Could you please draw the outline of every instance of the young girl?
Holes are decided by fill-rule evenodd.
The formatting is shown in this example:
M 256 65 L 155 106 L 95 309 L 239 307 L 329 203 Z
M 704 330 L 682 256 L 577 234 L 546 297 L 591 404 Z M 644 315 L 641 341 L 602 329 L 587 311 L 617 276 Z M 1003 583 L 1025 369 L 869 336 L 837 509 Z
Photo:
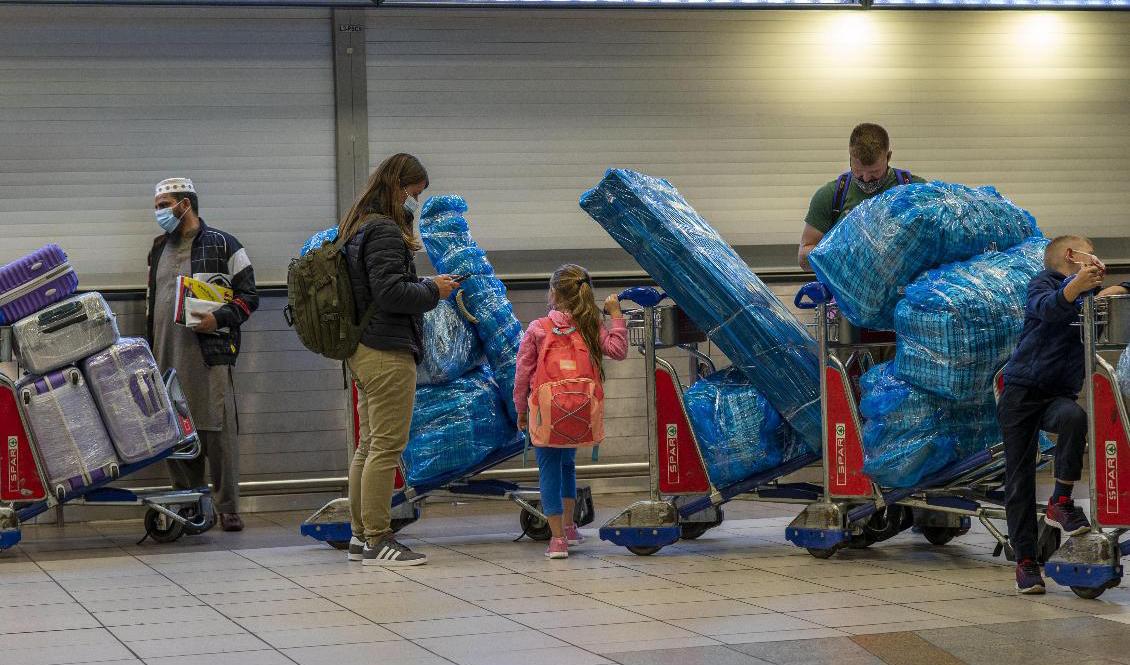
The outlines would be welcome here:
M 622 360 L 627 356 L 627 328 L 615 294 L 609 297 L 603 305 L 612 318 L 612 329 L 605 328 L 593 293 L 591 277 L 583 267 L 567 264 L 555 271 L 550 280 L 549 303 L 551 310 L 547 316 L 531 323 L 519 347 L 515 378 L 514 399 L 521 429 L 526 430 L 535 449 L 540 473 L 542 509 L 548 518 L 552 534 L 546 557 L 553 559 L 568 558 L 568 545 L 578 545 L 583 541 L 573 520 L 576 495 L 575 448 L 599 444 L 603 438 L 603 357 Z

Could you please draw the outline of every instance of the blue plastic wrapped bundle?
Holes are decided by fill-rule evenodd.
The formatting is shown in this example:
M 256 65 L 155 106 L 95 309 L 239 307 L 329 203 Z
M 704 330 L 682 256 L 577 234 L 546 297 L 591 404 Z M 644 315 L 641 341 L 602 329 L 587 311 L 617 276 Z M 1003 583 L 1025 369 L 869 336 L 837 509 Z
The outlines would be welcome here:
M 1116 371 L 1117 380 L 1119 384 L 1121 392 L 1125 397 L 1127 401 L 1130 401 L 1130 345 L 1122 353 L 1120 358 L 1117 364 Z
M 994 248 L 1005 250 L 1032 236 L 1040 235 L 1034 218 L 990 187 L 970 188 L 962 185 L 934 182 L 897 187 L 860 204 L 832 229 L 809 255 L 809 260 L 820 281 L 830 287 L 843 314 L 857 326 L 876 329 L 892 329 L 899 291 L 925 270 L 947 263 L 964 260 Z
M 864 470 L 877 484 L 886 487 L 914 487 L 925 477 L 937 472 L 958 459 L 959 436 L 950 429 L 951 402 L 922 391 L 896 377 L 891 363 L 883 363 L 866 372 L 860 379 L 863 396 L 860 405 L 861 415 L 867 420 L 863 426 Z
M 333 242 L 337 240 L 338 232 L 338 227 L 334 226 L 318 232 L 311 236 L 305 243 L 301 249 L 300 256 L 304 256 L 312 250 L 320 247 L 326 242 Z
M 512 423 L 518 422 L 511 396 L 513 392 L 517 353 L 522 333 L 521 325 L 515 316 L 504 286 L 497 277 L 485 253 L 471 237 L 464 215 L 468 207 L 461 197 L 453 195 L 431 197 L 423 206 L 420 222 L 421 235 L 432 264 L 440 274 L 468 275 L 462 285 L 463 301 L 469 313 L 477 319 L 475 330 L 482 343 L 486 357 L 505 400 L 506 408 Z
M 513 425 L 509 422 L 496 384 L 488 367 L 484 365 L 443 386 L 421 386 L 417 388 L 409 441 L 403 455 L 409 486 L 418 486 L 449 475 L 470 469 L 484 460 L 492 453 L 509 445 L 516 435 Z
M 724 487 L 779 465 L 786 459 L 786 452 L 794 433 L 768 401 L 737 368 L 732 367 L 717 372 L 696 382 L 684 395 L 684 402 L 704 458 L 710 479 L 716 487 Z
M 895 329 L 898 335 L 896 370 L 898 377 L 937 395 L 955 400 L 967 400 L 990 393 L 994 376 L 1014 348 L 1023 324 L 1028 282 L 1043 268 L 1043 252 L 1049 240 L 1042 238 L 1032 238 L 1003 252 L 988 252 L 966 261 L 951 264 L 925 272 L 906 288 L 905 298 L 898 303 L 895 312 Z
M 456 305 L 450 300 L 442 300 L 436 308 L 424 314 L 423 320 L 424 354 L 417 371 L 417 386 L 445 384 L 458 378 L 483 362 L 482 346 L 473 327 L 460 313 Z
M 598 186 L 582 195 L 579 205 L 618 242 L 680 306 L 799 433 L 814 452 L 819 449 L 820 434 L 819 377 L 817 350 L 813 338 L 710 225 L 696 212 L 669 182 L 629 170 L 610 169 Z

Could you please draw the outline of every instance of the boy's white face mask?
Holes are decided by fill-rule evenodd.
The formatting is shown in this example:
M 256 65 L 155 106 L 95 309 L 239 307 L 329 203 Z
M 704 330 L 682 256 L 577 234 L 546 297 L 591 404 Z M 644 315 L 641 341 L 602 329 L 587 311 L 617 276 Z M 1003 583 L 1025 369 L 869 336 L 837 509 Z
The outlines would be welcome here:
M 1098 268 L 1103 275 L 1106 271 L 1106 265 L 1095 255 L 1070 248 L 1068 248 L 1066 254 L 1066 260 L 1070 263 L 1078 265 L 1081 267 L 1094 266 Z

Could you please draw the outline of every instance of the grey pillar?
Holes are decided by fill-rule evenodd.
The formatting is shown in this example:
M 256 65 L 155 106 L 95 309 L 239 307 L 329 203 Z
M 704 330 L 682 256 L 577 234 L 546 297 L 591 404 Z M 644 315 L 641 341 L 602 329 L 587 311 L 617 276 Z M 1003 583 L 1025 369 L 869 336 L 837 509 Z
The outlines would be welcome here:
M 361 190 L 369 175 L 368 122 L 365 34 L 366 11 L 352 9 L 334 9 L 332 15 L 334 57 L 337 206 L 339 219 L 348 210 L 357 194 Z

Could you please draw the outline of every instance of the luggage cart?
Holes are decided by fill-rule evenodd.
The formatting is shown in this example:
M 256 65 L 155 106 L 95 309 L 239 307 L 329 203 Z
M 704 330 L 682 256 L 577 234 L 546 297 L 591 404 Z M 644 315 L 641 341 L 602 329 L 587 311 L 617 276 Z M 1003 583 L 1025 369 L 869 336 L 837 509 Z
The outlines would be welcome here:
M 1130 528 L 1130 418 L 1113 369 L 1099 353 L 1124 351 L 1130 342 L 1130 295 L 1090 297 L 1085 298 L 1081 319 L 1085 359 L 1084 403 L 1087 414 L 1090 468 L 1090 531 L 1068 539 L 1045 564 L 1045 573 L 1058 584 L 1070 587 L 1075 594 L 1086 599 L 1098 598 L 1106 589 L 1119 586 L 1123 576 L 1121 558 L 1130 555 L 1130 540 L 1121 540 Z
M 170 399 L 175 407 L 181 439 L 178 444 L 149 459 L 118 466 L 112 476 L 75 491 L 51 491 L 32 431 L 28 426 L 23 407 L 15 397 L 14 382 L 6 375 L 0 372 L 0 414 L 5 426 L 3 478 L 0 482 L 0 551 L 13 547 L 22 540 L 20 525 L 59 505 L 119 506 L 143 506 L 147 508 L 144 520 L 146 535 L 161 543 L 173 542 L 185 534 L 196 535 L 209 531 L 215 520 L 209 488 L 143 493 L 107 486 L 113 482 L 164 460 L 191 460 L 201 454 L 201 445 L 175 371 L 171 369 L 163 376 Z
M 519 521 L 523 535 L 539 541 L 548 541 L 551 536 L 548 520 L 540 510 L 540 490 L 536 487 L 498 479 L 476 479 L 477 475 L 522 454 L 526 448 L 524 435 L 519 434 L 509 445 L 495 452 L 474 467 L 442 475 L 423 484 L 408 487 L 405 480 L 407 476 L 402 464 L 397 470 L 392 501 L 392 528 L 395 533 L 421 518 L 426 498 L 468 498 L 509 500 L 520 506 Z M 338 549 L 346 549 L 352 534 L 348 498 L 343 497 L 330 501 L 304 521 L 300 528 L 301 534 L 326 543 Z M 596 516 L 590 487 L 579 485 L 574 518 L 578 526 L 590 525 Z M 350 391 L 353 417 L 351 452 L 359 443 L 359 422 L 357 390 L 355 384 Z
M 778 502 L 810 502 L 818 499 L 820 487 L 809 483 L 781 484 L 778 480 L 816 461 L 817 455 L 808 453 L 729 485 L 717 487 L 710 479 L 698 441 L 687 415 L 683 397 L 684 388 L 673 365 L 657 355 L 657 349 L 680 348 L 688 352 L 691 362 L 691 377 L 695 380 L 714 369 L 713 361 L 697 349 L 697 344 L 707 340 L 704 335 L 675 304 L 661 305 L 668 296 L 652 287 L 634 287 L 621 292 L 620 299 L 640 305 L 637 309 L 625 310 L 630 342 L 644 356 L 648 428 L 649 498 L 634 503 L 601 526 L 600 537 L 641 556 L 651 555 L 681 539 L 696 539 L 724 520 L 723 504 L 740 495 Z
M 820 386 L 822 418 L 822 490 L 819 500 L 807 506 L 786 530 L 786 539 L 818 558 L 828 558 L 844 547 L 864 547 L 888 539 L 913 526 L 931 543 L 940 547 L 968 531 L 975 517 L 998 542 L 995 554 L 1013 558 L 1007 537 L 991 520 L 1004 520 L 1004 444 L 992 446 L 923 479 L 915 488 L 880 489 L 863 471 L 862 425 L 858 411 L 858 389 L 852 380 L 867 369 L 869 350 L 893 345 L 893 334 L 856 329 L 832 305 L 832 294 L 820 282 L 811 282 L 799 290 L 793 303 L 799 308 L 815 311 L 815 329 L 821 369 Z M 1045 526 L 1041 509 L 1039 547 L 1040 561 L 1047 560 L 1059 545 L 1060 530 Z M 1048 450 L 1041 451 L 1041 467 L 1052 461 Z M 998 393 L 1003 384 L 999 371 L 995 381 Z

